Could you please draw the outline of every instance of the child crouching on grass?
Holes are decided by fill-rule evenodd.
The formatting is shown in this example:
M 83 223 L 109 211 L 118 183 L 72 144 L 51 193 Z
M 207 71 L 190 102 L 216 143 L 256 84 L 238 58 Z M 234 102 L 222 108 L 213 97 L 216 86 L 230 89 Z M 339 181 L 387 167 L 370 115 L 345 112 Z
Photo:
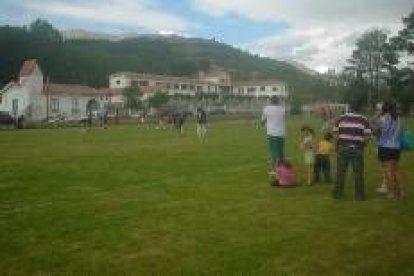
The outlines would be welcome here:
M 312 184 L 312 178 L 314 163 L 315 157 L 314 150 L 315 146 L 314 139 L 314 133 L 313 129 L 308 126 L 303 126 L 301 129 L 301 143 L 300 145 L 303 152 L 304 162 L 306 166 L 307 180 L 307 184 L 310 185 Z
M 324 175 L 324 179 L 326 183 L 331 183 L 331 172 L 330 157 L 334 150 L 334 146 L 332 142 L 333 138 L 333 134 L 329 133 L 325 133 L 323 140 L 319 142 L 317 149 L 315 158 L 314 171 L 314 183 L 318 183 L 321 179 L 320 175 L 321 171 Z
M 285 160 L 279 160 L 277 164 L 272 170 L 273 171 L 269 174 L 270 176 L 270 182 L 272 186 L 289 187 L 290 187 L 294 186 L 295 178 L 295 174 L 292 166 L 290 162 Z

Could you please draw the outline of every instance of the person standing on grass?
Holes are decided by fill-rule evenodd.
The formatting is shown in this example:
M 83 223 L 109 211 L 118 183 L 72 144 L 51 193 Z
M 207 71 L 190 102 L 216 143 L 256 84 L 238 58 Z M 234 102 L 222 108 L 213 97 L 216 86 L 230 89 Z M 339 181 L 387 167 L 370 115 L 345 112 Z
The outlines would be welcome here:
M 199 107 L 198 109 L 197 107 L 196 121 L 197 119 L 197 135 L 201 143 L 203 143 L 206 141 L 207 135 L 207 114 L 203 108 Z
M 267 134 L 267 138 L 269 146 L 271 159 L 271 168 L 273 169 L 278 162 L 284 160 L 284 152 L 285 130 L 285 107 L 282 105 L 278 96 L 272 96 L 270 100 L 270 105 L 265 106 L 262 113 L 262 123 L 266 124 Z
M 323 104 L 321 107 L 320 113 L 321 113 L 322 124 L 321 129 L 323 131 L 328 131 L 330 127 L 332 116 L 331 110 L 328 104 Z
M 357 103 L 353 103 L 351 107 L 352 111 L 344 114 L 339 117 L 334 127 L 334 133 L 336 137 L 337 145 L 337 168 L 336 181 L 333 192 L 333 197 L 336 199 L 341 199 L 344 194 L 344 183 L 347 168 L 350 162 L 353 169 L 355 190 L 355 200 L 365 200 L 364 177 L 364 147 L 371 134 L 370 124 L 368 120 L 364 115 L 360 114 L 361 104 Z
M 378 155 L 378 144 L 379 132 L 379 127 L 378 123 L 382 112 L 382 103 L 376 105 L 379 112 L 370 120 L 371 128 L 373 131 L 373 133 L 376 137 L 375 141 L 376 143 L 376 147 L 375 152 L 377 157 Z M 384 194 L 388 193 L 388 191 L 385 174 L 383 170 L 382 175 L 382 180 L 380 186 L 375 190 L 379 193 L 384 193 Z
M 388 198 L 400 198 L 403 192 L 400 185 L 399 177 L 398 162 L 400 158 L 400 140 L 399 140 L 401 129 L 401 121 L 397 113 L 397 106 L 395 102 L 391 101 L 384 101 L 380 118 L 377 123 L 378 128 L 377 129 L 378 158 L 382 165 L 386 186 L 385 192 L 388 192 Z
M 315 159 L 315 148 L 314 133 L 313 129 L 306 125 L 301 127 L 301 139 L 300 148 L 302 149 L 303 153 L 304 162 L 306 166 L 307 184 L 310 185 L 312 184 L 312 175 Z
M 332 142 L 333 137 L 331 133 L 327 132 L 324 136 L 324 139 L 318 143 L 315 159 L 314 170 L 314 183 L 318 183 L 320 180 L 320 173 L 322 172 L 325 178 L 325 182 L 331 183 L 331 172 L 330 157 L 334 150 L 334 146 Z
M 179 130 L 180 134 L 184 134 L 184 124 L 186 120 L 186 114 L 184 112 L 180 112 L 176 114 L 175 113 L 174 120 L 174 124 L 177 128 Z
M 92 127 L 92 118 L 93 120 L 92 115 L 92 110 L 90 107 L 87 112 L 87 117 L 88 115 L 87 120 L 87 125 L 88 129 L 91 129 Z

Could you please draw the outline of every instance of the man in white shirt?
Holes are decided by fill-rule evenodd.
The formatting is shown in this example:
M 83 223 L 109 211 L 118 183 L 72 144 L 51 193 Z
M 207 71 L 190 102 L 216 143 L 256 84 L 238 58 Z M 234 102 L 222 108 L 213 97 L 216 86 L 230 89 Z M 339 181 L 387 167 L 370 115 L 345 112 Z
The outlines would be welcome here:
M 270 151 L 272 164 L 272 168 L 279 161 L 284 159 L 285 121 L 285 107 L 281 105 L 279 97 L 273 95 L 270 101 L 270 105 L 265 106 L 263 110 L 262 118 L 262 122 L 266 124 L 267 131 L 267 135 Z

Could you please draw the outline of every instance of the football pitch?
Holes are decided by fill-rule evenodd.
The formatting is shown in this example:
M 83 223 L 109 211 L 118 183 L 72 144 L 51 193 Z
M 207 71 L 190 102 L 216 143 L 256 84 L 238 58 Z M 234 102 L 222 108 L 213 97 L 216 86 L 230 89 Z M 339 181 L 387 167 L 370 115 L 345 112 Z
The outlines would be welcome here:
M 403 181 L 407 187 L 407 197 L 399 201 L 387 199 L 374 191 L 382 180 L 380 165 L 375 158 L 375 150 L 372 144 L 367 147 L 365 176 L 367 201 L 359 202 L 353 200 L 353 182 L 348 171 L 345 199 L 340 201 L 333 200 L 331 196 L 332 185 L 324 184 L 307 186 L 299 146 L 300 118 L 289 118 L 286 155 L 293 162 L 298 179 L 298 186 L 294 188 L 277 188 L 269 186 L 267 171 L 267 147 L 264 128 L 256 128 L 251 120 L 215 120 L 210 124 L 207 144 L 198 142 L 194 121 L 187 124 L 183 136 L 173 129 L 157 130 L 153 127 L 129 125 L 112 126 L 106 130 L 95 128 L 88 132 L 78 128 L 8 131 L 0 131 L 0 275 L 161 275 L 238 274 L 267 275 L 273 274 L 322 275 L 414 275 L 414 152 L 403 155 L 400 163 Z

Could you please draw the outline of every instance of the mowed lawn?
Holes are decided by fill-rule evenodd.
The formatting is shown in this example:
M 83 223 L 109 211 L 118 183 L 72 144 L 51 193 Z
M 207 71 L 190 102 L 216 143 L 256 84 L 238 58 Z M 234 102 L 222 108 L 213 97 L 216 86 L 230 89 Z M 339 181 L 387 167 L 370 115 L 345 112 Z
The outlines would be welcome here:
M 267 146 L 263 129 L 256 129 L 251 121 L 214 121 L 209 130 L 209 142 L 203 146 L 197 140 L 194 123 L 188 124 L 184 135 L 180 136 L 176 131 L 132 126 L 116 126 L 107 130 L 95 129 L 86 134 L 79 128 L 11 131 L 0 131 L 0 275 L 76 275 L 221 274 L 242 274 L 264 275 L 283 273 L 301 275 L 414 275 L 414 153 L 403 155 L 401 163 L 404 181 L 408 187 L 407 197 L 400 201 L 386 199 L 384 195 L 376 194 L 375 189 L 381 181 L 380 166 L 375 159 L 372 145 L 367 148 L 366 176 L 367 202 L 353 201 L 353 187 L 349 181 L 345 200 L 336 201 L 331 198 L 331 185 L 308 186 L 301 184 L 294 188 L 275 188 L 268 185 L 267 166 Z M 301 154 L 298 148 L 300 119 L 290 119 L 287 154 L 294 163 L 299 179 L 304 179 Z

